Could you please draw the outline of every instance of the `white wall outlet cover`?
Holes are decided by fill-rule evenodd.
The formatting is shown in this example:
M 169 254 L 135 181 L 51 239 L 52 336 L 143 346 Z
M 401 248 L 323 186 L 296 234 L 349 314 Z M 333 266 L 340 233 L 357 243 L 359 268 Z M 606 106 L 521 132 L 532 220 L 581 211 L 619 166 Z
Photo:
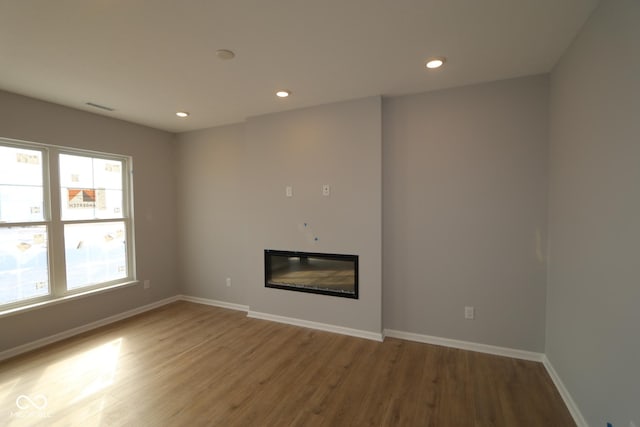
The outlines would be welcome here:
M 151 287 L 151 283 L 150 280 L 144 280 L 143 285 L 144 289 L 149 289 Z
M 474 307 L 472 306 L 465 306 L 465 312 L 464 310 L 465 318 L 466 319 L 474 319 Z
M 229 277 L 227 278 L 226 279 L 226 285 L 227 287 L 231 287 L 231 278 Z
M 293 195 L 293 190 L 292 186 L 286 186 L 285 191 L 286 197 L 292 197 Z
M 322 188 L 322 192 L 323 196 L 329 196 L 330 194 L 330 185 L 328 184 L 324 184 Z

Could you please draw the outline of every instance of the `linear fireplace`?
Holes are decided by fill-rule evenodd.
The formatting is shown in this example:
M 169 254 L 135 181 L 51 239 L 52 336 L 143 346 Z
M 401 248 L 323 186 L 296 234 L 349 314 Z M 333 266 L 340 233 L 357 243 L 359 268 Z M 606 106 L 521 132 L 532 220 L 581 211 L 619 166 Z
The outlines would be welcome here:
M 265 287 L 298 291 L 358 299 L 358 255 L 352 255 L 315 253 L 273 250 L 268 249 L 264 251 L 265 261 Z

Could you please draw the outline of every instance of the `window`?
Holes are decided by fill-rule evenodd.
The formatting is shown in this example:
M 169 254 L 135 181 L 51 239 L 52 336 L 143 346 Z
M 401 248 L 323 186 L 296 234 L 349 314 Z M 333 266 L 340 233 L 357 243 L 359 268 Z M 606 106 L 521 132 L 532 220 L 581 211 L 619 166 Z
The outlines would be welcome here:
M 132 218 L 130 162 L 128 157 L 0 139 L 0 311 L 12 308 L 130 282 L 134 280 L 133 222 Z

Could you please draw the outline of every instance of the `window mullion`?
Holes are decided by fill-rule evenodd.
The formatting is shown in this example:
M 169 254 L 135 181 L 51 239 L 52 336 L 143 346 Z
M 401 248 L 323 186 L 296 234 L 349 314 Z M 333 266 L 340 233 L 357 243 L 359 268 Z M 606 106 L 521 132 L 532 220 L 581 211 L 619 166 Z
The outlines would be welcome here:
M 66 275 L 65 262 L 64 239 L 64 227 L 62 223 L 60 215 L 61 211 L 61 196 L 59 172 L 59 161 L 58 150 L 52 148 L 50 152 L 48 181 L 49 187 L 49 192 L 50 238 L 50 273 L 52 280 L 52 286 L 51 291 L 54 296 L 63 296 L 66 292 Z
M 0 249 L 8 253 L 9 261 L 3 264 L 2 289 L 7 291 L 7 296 L 0 294 L 0 314 L 5 307 L 28 307 L 32 304 L 57 300 L 89 291 L 127 284 L 136 278 L 135 262 L 131 158 L 114 155 L 0 138 L 0 177 L 3 185 L 0 190 L 2 204 L 0 231 Z
M 134 280 L 137 279 L 136 274 L 137 273 L 135 252 L 132 250 L 135 246 L 135 237 L 134 222 L 133 220 L 134 214 L 133 210 L 134 206 L 133 187 L 132 183 L 133 177 L 133 167 L 131 159 L 123 161 L 125 168 L 123 171 L 123 187 L 125 191 L 123 195 L 124 199 L 124 219 L 127 231 L 127 240 L 129 244 L 127 247 L 127 259 L 129 267 L 129 277 Z

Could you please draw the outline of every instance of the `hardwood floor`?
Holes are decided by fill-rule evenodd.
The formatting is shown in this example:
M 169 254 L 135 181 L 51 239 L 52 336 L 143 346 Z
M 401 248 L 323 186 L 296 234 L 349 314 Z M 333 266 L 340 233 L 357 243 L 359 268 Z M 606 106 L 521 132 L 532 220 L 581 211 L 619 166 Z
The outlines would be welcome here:
M 0 363 L 0 425 L 95 426 L 443 426 L 575 426 L 574 422 L 542 365 L 538 363 L 388 338 L 384 343 L 248 318 L 241 312 L 183 302 L 178 302 Z

